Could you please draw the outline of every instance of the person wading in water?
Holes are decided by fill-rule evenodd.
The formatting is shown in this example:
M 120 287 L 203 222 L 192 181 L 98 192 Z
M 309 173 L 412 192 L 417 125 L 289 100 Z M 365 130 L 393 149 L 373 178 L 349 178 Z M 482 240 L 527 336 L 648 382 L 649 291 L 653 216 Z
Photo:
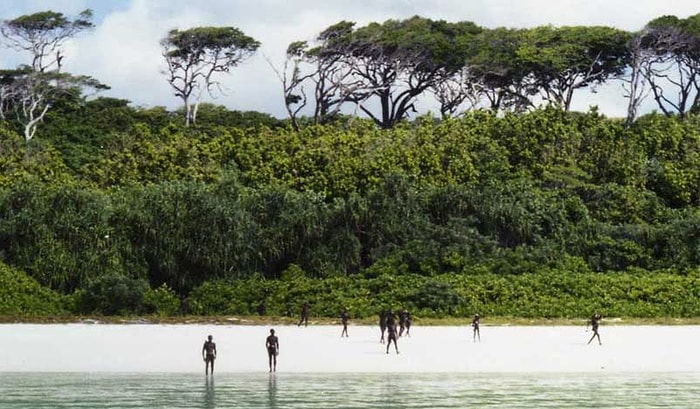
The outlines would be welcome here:
M 269 371 L 271 372 L 276 371 L 277 356 L 279 353 L 279 345 L 278 338 L 275 334 L 275 330 L 270 328 L 270 335 L 266 339 L 266 346 L 268 354 L 269 362 Z
M 208 375 L 209 371 L 209 367 L 211 367 L 212 376 L 214 371 L 214 363 L 217 354 L 216 345 L 213 341 L 213 336 L 209 335 L 207 340 L 204 343 L 202 350 L 202 356 L 205 363 L 205 375 Z

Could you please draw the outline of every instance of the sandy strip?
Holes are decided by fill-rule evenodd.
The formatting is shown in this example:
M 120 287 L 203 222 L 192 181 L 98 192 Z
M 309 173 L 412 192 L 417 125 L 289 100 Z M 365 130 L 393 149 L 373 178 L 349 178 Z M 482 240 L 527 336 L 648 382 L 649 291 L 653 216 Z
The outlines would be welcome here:
M 379 343 L 379 329 L 372 326 L 349 326 L 349 338 L 341 338 L 341 326 L 275 327 L 280 342 L 278 372 L 405 372 L 493 373 L 556 372 L 700 372 L 700 355 L 696 352 L 700 341 L 700 326 L 602 326 L 600 332 L 603 344 L 587 343 L 591 335 L 583 326 L 489 326 L 482 323 L 481 342 L 472 342 L 471 327 L 412 327 L 410 337 L 399 338 L 399 356 L 392 347 L 387 355 L 385 346 Z M 205 369 L 200 354 L 206 335 L 213 334 L 219 354 L 216 364 L 216 372 L 267 372 L 267 355 L 264 343 L 270 327 L 227 325 L 176 325 L 2 324 L 0 328 L 0 372 L 197 372 Z

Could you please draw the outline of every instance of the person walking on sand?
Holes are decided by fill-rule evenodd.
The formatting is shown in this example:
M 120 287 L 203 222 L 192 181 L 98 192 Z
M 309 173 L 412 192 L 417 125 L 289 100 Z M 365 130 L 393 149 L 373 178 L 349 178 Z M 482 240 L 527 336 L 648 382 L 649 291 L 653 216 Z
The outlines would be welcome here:
M 388 355 L 391 342 L 393 341 L 397 355 L 399 352 L 397 342 L 397 332 L 396 319 L 392 311 L 389 311 L 387 315 L 387 337 L 386 352 Z
M 300 320 L 298 324 L 298 328 L 303 323 L 305 327 L 308 325 L 309 311 L 309 306 L 308 302 L 305 302 L 302 307 L 300 315 Z
M 410 312 L 406 311 L 406 317 L 405 324 L 406 332 L 406 336 L 410 337 L 410 330 L 412 323 L 412 317 Z
M 406 317 L 407 311 L 403 310 L 399 312 L 399 331 L 398 335 L 399 337 L 403 336 L 403 334 L 405 330 L 406 321 Z
M 341 333 L 341 337 L 346 336 L 344 337 L 349 337 L 348 334 L 347 328 L 349 319 L 349 313 L 348 308 L 345 308 L 341 314 L 341 320 L 343 327 L 343 329 Z
M 269 372 L 276 371 L 277 357 L 279 353 L 279 345 L 278 338 L 275 334 L 275 330 L 270 328 L 270 335 L 266 339 L 266 348 L 268 353 L 269 365 Z
M 385 334 L 387 327 L 387 315 L 386 311 L 382 310 L 379 313 L 379 323 L 381 334 L 380 343 L 384 344 L 385 340 Z
M 592 342 L 594 338 L 598 338 L 599 345 L 603 345 L 602 344 L 598 330 L 601 318 L 602 318 L 600 314 L 596 313 L 595 313 L 588 322 L 587 325 L 587 330 L 589 325 L 590 326 L 593 332 L 593 336 L 589 339 L 588 344 Z
M 214 362 L 216 358 L 217 354 L 216 345 L 213 341 L 213 336 L 210 334 L 203 344 L 202 352 L 202 356 L 205 363 L 205 375 L 209 375 L 209 369 L 211 366 L 211 373 L 213 376 L 214 370 Z
M 477 312 L 477 314 L 475 314 L 472 320 L 471 325 L 473 328 L 473 342 L 479 341 L 480 343 L 480 316 Z

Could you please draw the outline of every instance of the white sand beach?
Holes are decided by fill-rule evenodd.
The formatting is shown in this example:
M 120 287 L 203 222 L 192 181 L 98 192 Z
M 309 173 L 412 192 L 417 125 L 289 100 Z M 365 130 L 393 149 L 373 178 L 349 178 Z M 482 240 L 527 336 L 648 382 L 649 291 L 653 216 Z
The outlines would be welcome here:
M 612 372 L 659 373 L 700 372 L 700 355 L 696 352 L 700 339 L 700 326 L 607 326 L 603 323 L 600 332 L 603 344 L 587 343 L 591 335 L 583 326 L 490 326 L 484 321 L 481 330 L 481 342 L 473 342 L 471 327 L 412 327 L 410 337 L 399 338 L 399 355 L 379 343 L 379 329 L 374 326 L 349 326 L 349 338 L 341 338 L 341 326 L 274 326 L 280 342 L 277 372 L 294 373 L 367 373 L 390 372 L 413 373 L 429 372 L 450 373 L 571 373 Z M 264 344 L 270 328 L 266 326 L 185 324 L 181 325 L 35 324 L 2 324 L 0 328 L 0 372 L 196 372 L 205 370 L 200 353 L 206 335 L 213 334 L 218 350 L 215 372 L 236 373 L 267 372 L 267 354 Z

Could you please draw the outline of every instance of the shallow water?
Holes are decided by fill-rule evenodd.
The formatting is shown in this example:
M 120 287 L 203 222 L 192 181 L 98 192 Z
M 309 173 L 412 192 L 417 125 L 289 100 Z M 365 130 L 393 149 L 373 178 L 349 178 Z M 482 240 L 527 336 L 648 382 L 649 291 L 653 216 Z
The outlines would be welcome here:
M 438 373 L 346 374 L 308 373 L 247 374 L 225 373 L 206 378 L 204 374 L 103 373 L 0 373 L 0 409 L 85 408 L 304 408 L 469 408 L 684 408 L 695 407 L 700 389 L 700 373 L 688 373 L 544 374 L 450 374 Z

